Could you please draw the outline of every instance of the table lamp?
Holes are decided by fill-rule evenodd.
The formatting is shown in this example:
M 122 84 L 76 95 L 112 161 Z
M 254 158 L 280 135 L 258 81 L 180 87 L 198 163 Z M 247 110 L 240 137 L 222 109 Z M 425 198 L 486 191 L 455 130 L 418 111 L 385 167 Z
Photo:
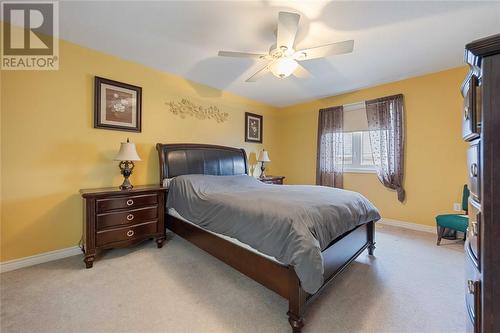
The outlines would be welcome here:
M 128 190 L 133 188 L 133 186 L 130 182 L 128 178 L 132 173 L 134 166 L 134 161 L 139 161 L 141 160 L 137 153 L 135 144 L 130 142 L 127 137 L 127 142 L 122 142 L 118 154 L 114 160 L 119 162 L 120 160 L 119 167 L 124 178 L 122 185 L 120 185 L 120 189 L 124 190 Z
M 265 163 L 271 161 L 269 157 L 268 152 L 265 150 L 263 150 L 259 153 L 258 162 L 261 162 L 261 173 L 260 178 L 264 178 L 266 177 L 265 172 Z

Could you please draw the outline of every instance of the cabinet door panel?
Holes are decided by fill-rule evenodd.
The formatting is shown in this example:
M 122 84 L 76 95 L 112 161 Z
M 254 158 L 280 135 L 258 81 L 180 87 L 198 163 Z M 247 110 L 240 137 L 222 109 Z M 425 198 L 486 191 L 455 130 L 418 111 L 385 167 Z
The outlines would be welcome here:
M 468 316 L 468 328 L 467 332 L 470 333 L 474 332 L 475 333 L 480 331 L 478 329 L 480 324 L 480 309 L 481 303 L 480 299 L 481 295 L 481 290 L 480 275 L 473 264 L 471 263 L 470 259 L 466 255 L 466 270 L 465 291 L 466 309 Z
M 464 84 L 463 92 L 464 96 L 463 115 L 463 120 L 462 135 L 464 140 L 469 141 L 479 137 L 479 132 L 477 106 L 476 95 L 478 84 L 478 80 L 476 76 L 472 75 L 468 81 Z
M 479 146 L 480 144 L 480 140 L 476 140 L 473 144 L 472 142 L 467 153 L 468 172 L 469 180 L 469 188 L 471 196 L 477 201 L 480 202 L 480 173 L 481 169 L 480 162 L 480 158 L 479 154 L 480 150 Z

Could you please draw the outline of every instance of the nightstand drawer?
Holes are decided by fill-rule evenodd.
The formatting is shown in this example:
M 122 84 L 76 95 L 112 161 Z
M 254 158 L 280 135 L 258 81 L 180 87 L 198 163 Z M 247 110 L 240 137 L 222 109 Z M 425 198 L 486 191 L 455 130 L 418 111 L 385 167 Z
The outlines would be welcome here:
M 87 268 L 92 267 L 98 250 L 130 246 L 149 239 L 155 238 L 158 248 L 162 247 L 166 237 L 164 219 L 165 215 L 165 199 L 168 189 L 158 185 L 136 186 L 129 190 L 122 190 L 117 187 L 96 189 L 84 189 L 79 191 L 84 199 L 84 236 L 83 243 L 85 255 L 84 261 Z
M 158 211 L 157 206 L 152 206 L 150 207 L 141 208 L 135 209 L 131 209 L 124 211 L 114 212 L 102 214 L 97 215 L 97 230 L 100 230 L 115 226 L 120 226 L 132 224 L 138 224 L 149 221 L 156 220 L 158 216 Z
M 135 195 L 112 197 L 104 199 L 97 199 L 97 212 L 100 213 L 117 209 L 130 208 L 135 208 L 154 205 L 158 203 L 158 197 L 156 193 L 152 193 L 154 194 Z
M 138 238 L 143 238 L 149 234 L 154 235 L 157 231 L 158 225 L 157 221 L 152 221 L 126 227 L 122 227 L 114 229 L 110 229 L 105 231 L 97 231 L 96 244 L 98 246 L 107 245 L 116 242 L 131 240 Z

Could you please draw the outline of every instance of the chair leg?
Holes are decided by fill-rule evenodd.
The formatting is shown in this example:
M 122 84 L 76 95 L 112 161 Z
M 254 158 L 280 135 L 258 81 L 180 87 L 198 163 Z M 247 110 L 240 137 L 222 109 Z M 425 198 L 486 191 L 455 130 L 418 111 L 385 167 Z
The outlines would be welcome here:
M 437 237 L 438 235 L 437 241 L 437 245 L 439 246 L 445 229 L 439 226 L 437 226 Z

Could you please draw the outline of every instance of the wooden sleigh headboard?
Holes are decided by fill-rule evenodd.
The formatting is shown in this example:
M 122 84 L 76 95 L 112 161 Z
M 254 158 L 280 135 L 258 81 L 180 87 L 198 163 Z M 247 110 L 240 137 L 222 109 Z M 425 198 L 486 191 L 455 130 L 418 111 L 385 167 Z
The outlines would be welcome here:
M 166 178 L 170 178 L 181 175 L 190 174 L 222 175 L 237 175 L 248 174 L 248 169 L 246 153 L 244 149 L 222 146 L 203 144 L 189 144 L 185 143 L 179 144 L 164 144 L 158 143 L 156 146 L 159 156 L 160 176 L 160 184 Z

